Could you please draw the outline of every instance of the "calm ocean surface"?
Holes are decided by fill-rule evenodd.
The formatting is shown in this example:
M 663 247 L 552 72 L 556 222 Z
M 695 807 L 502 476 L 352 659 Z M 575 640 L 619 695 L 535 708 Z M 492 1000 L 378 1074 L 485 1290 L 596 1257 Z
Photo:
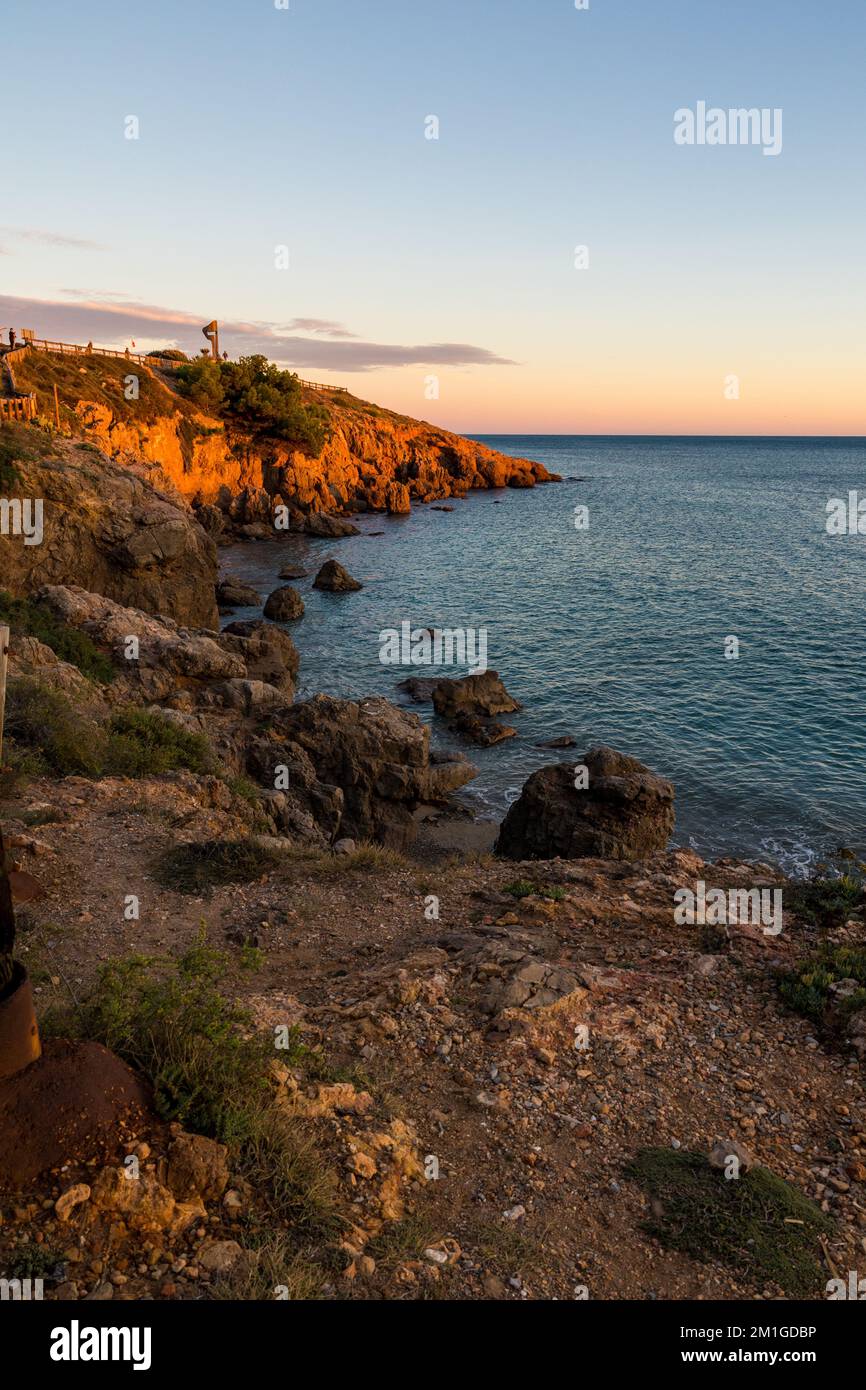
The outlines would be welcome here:
M 770 858 L 799 873 L 842 844 L 866 856 L 866 624 L 863 610 L 866 536 L 829 537 L 825 529 L 827 501 L 857 488 L 866 498 L 866 440 L 735 440 L 502 436 L 483 439 L 502 452 L 533 458 L 572 481 L 525 491 L 474 493 L 448 514 L 420 505 L 408 518 L 358 517 L 363 536 L 335 542 L 290 536 L 278 544 L 252 543 L 221 551 L 222 568 L 269 594 L 283 565 L 298 562 L 311 573 L 299 583 L 307 616 L 289 627 L 301 653 L 300 697 L 319 691 L 347 696 L 396 695 L 397 681 L 427 671 L 382 666 L 379 633 L 408 619 L 414 625 L 488 629 L 489 660 L 525 710 L 509 718 L 520 737 L 485 751 L 454 742 L 427 705 L 414 708 L 435 727 L 437 744 L 464 748 L 481 771 L 464 795 L 480 813 L 500 817 L 533 769 L 603 742 L 639 758 L 674 781 L 677 794 L 677 840 L 704 854 Z M 311 590 L 315 570 L 332 555 L 366 586 L 358 595 L 335 596 Z M 551 754 L 533 745 L 566 732 L 578 739 L 575 751 Z M 740 660 L 725 660 L 725 638 L 739 637 Z M 589 507 L 589 530 L 575 529 L 575 507 Z

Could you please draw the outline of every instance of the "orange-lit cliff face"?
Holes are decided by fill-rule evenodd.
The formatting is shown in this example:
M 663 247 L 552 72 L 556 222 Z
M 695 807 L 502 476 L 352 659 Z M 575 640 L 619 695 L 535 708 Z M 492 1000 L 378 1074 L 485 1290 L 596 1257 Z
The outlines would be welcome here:
M 156 463 L 185 497 L 213 503 L 223 486 L 235 493 L 247 487 L 261 488 L 306 511 L 371 510 L 406 513 L 414 502 L 462 496 L 474 488 L 529 487 L 554 479 L 542 465 L 525 459 L 512 458 L 444 430 L 347 397 L 344 404 L 324 398 L 331 425 L 331 435 L 319 456 L 311 457 L 279 442 L 263 441 L 208 415 L 192 411 L 165 387 L 162 411 L 143 419 L 117 405 L 81 398 L 74 407 L 79 429 L 115 459 L 137 458 Z

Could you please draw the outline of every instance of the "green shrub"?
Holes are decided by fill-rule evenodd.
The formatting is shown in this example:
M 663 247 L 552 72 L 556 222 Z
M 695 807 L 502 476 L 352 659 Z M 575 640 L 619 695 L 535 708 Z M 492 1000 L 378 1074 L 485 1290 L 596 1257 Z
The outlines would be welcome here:
M 794 1298 L 817 1294 L 826 1275 L 822 1271 L 818 1235 L 833 1229 L 831 1219 L 789 1183 L 759 1166 L 730 1181 L 700 1153 L 648 1147 L 625 1169 L 625 1175 L 635 1180 L 653 1201 L 653 1214 L 643 1227 L 667 1248 L 681 1251 L 700 1261 L 717 1260 L 738 1270 L 760 1286 L 772 1282 Z
M 61 776 L 76 775 L 95 777 L 110 775 L 136 778 L 184 768 L 194 772 L 207 772 L 213 764 L 209 744 L 202 735 L 191 734 L 153 711 L 132 708 L 115 712 L 106 727 L 82 714 L 67 696 L 28 677 L 10 681 L 7 696 L 6 731 L 14 746 L 11 764 L 24 775 L 38 775 L 50 772 Z
M 823 1028 L 834 1031 L 848 1014 L 866 1008 L 866 947 L 825 944 L 817 953 L 782 978 L 780 985 L 781 994 L 791 1009 L 804 1015 Z M 847 979 L 855 980 L 861 987 L 846 998 L 835 1003 L 830 986 Z
M 105 685 L 114 679 L 115 671 L 110 659 L 101 652 L 86 634 L 64 624 L 46 608 L 31 600 L 13 598 L 8 592 L 0 591 L 0 620 L 17 633 L 35 638 L 53 650 L 60 659 L 75 666 L 91 680 Z
M 302 446 L 314 455 L 320 453 L 328 435 L 329 415 L 323 407 L 304 405 L 301 385 L 297 375 L 280 369 L 259 354 L 232 362 L 221 362 L 203 357 L 181 366 L 175 375 L 178 391 L 201 409 L 228 414 L 254 431 Z
M 181 769 L 202 773 L 210 771 L 214 765 L 209 743 L 203 735 L 191 733 L 154 711 L 131 707 L 114 713 L 109 723 L 104 766 L 107 773 L 120 776 L 139 777 Z
M 504 891 L 519 900 L 532 896 L 536 890 L 535 885 L 527 880 L 517 880 L 505 886 Z
M 65 696 L 29 678 L 10 681 L 7 693 L 6 716 L 6 734 L 28 757 L 28 771 L 34 774 L 52 772 L 61 776 L 78 775 L 97 777 L 102 771 L 102 737 L 98 726 L 81 715 Z
M 504 891 L 517 899 L 523 899 L 536 895 L 552 901 L 562 901 L 566 899 L 567 893 L 563 887 L 558 885 L 539 885 L 526 880 L 517 880 L 505 886 Z
M 786 893 L 786 907 L 805 920 L 826 930 L 843 925 L 853 911 L 863 903 L 863 880 L 856 874 L 848 873 L 825 877 L 819 876 L 805 883 L 796 885 Z
M 225 1141 L 234 1123 L 229 1117 L 232 1098 L 267 1093 L 266 1063 L 273 1050 L 268 1039 L 249 1040 L 249 1016 L 224 998 L 216 985 L 228 966 L 228 957 L 199 942 L 160 974 L 158 961 L 139 955 L 108 963 L 101 971 L 98 985 L 83 1007 L 78 1026 L 84 1036 L 101 1042 L 152 1081 L 157 1110 L 164 1119 L 174 1120 Z

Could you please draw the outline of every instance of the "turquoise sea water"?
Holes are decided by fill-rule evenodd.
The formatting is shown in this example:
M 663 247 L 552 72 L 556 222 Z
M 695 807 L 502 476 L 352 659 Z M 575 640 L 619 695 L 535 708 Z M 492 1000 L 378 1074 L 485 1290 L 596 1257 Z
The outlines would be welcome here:
M 866 440 L 484 437 L 502 452 L 534 458 L 573 481 L 528 490 L 474 493 L 448 514 L 417 506 L 409 518 L 356 517 L 364 535 L 336 543 L 291 536 L 277 544 L 244 544 L 221 552 L 222 568 L 270 593 L 281 565 L 298 562 L 311 572 L 299 585 L 306 604 L 306 617 L 290 627 L 301 654 L 301 695 L 320 690 L 342 695 L 383 694 L 395 699 L 399 679 L 428 672 L 381 665 L 379 633 L 408 619 L 415 626 L 487 628 L 490 664 L 525 708 L 508 719 L 520 736 L 490 750 L 469 749 L 453 740 L 426 705 L 416 708 L 434 727 L 437 743 L 465 748 L 481 772 L 464 795 L 483 813 L 500 817 L 534 768 L 573 755 L 541 751 L 535 744 L 562 733 L 575 735 L 576 755 L 600 741 L 632 754 L 672 779 L 677 789 L 677 841 L 708 855 L 767 856 L 800 873 L 841 844 L 866 855 L 866 640 L 863 609 L 866 536 L 828 536 L 826 503 L 857 488 L 866 499 Z M 333 555 L 365 586 L 362 593 L 344 596 L 317 593 L 310 586 L 318 565 Z M 589 529 L 575 529 L 575 507 L 589 508 Z M 739 660 L 725 660 L 726 638 L 739 638 Z

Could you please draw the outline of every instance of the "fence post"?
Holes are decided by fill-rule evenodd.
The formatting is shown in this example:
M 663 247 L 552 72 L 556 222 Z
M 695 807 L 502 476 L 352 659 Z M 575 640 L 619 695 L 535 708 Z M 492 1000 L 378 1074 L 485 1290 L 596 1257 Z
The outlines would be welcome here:
M 2 768 L 3 741 L 5 712 L 8 654 L 10 638 L 10 630 L 8 626 L 0 625 L 0 768 Z

